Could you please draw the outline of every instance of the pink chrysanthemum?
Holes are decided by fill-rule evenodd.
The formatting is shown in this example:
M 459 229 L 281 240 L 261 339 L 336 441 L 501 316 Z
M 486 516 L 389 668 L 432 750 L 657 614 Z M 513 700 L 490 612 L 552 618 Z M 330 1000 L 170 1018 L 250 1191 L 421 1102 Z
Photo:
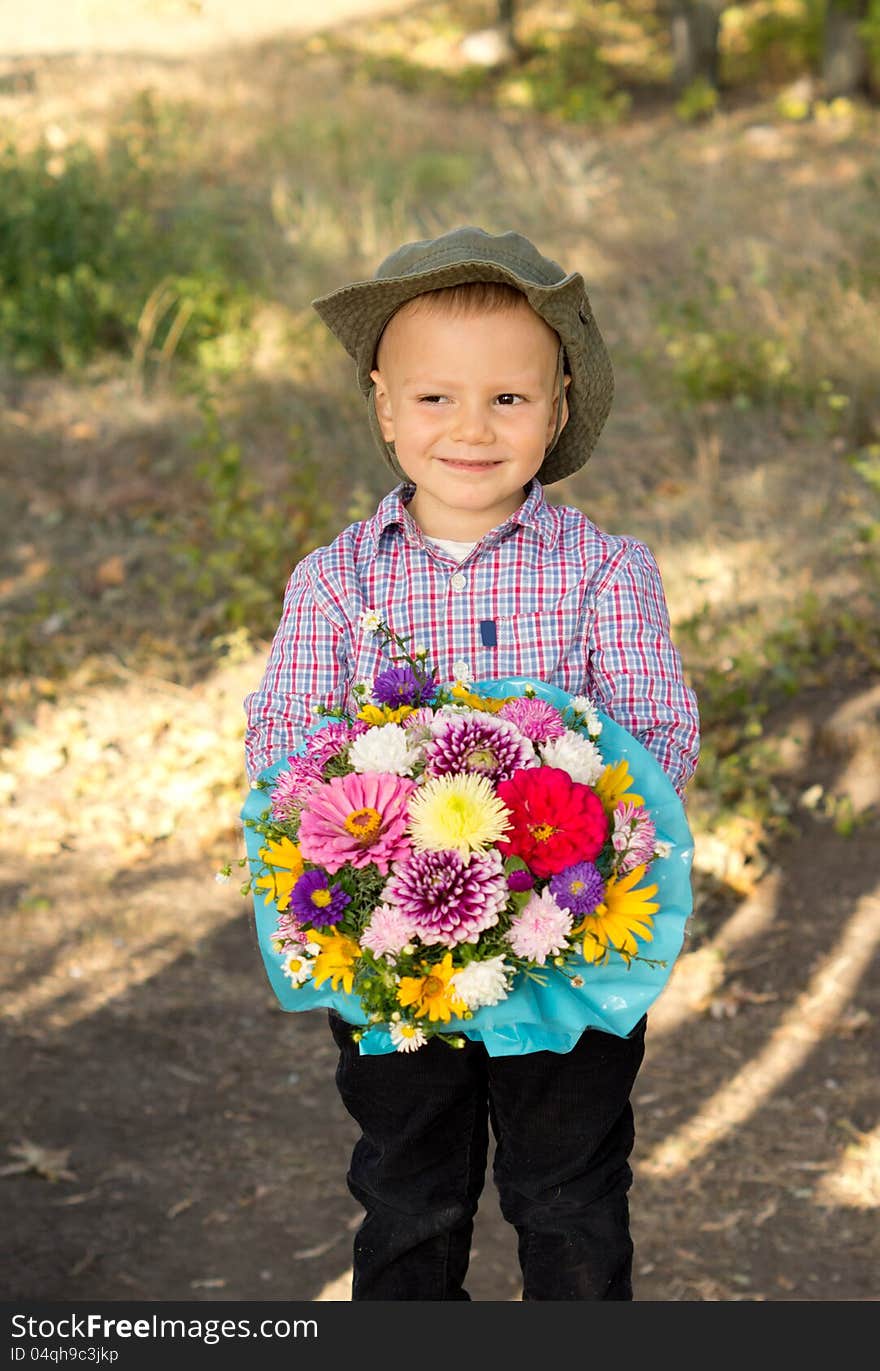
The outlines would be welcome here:
M 329 723 L 307 738 L 306 745 L 308 756 L 318 762 L 321 768 L 332 757 L 343 750 L 353 739 L 365 731 L 367 725 L 360 721 L 350 725 L 341 720 L 336 722 Z
M 321 765 L 315 758 L 296 754 L 288 759 L 288 767 L 279 772 L 274 782 L 271 798 L 271 810 L 273 818 L 281 822 L 291 819 L 300 812 L 309 795 L 323 780 Z
M 493 781 L 508 779 L 515 770 L 538 764 L 533 745 L 512 722 L 489 715 L 470 713 L 458 716 L 440 716 L 434 727 L 434 738 L 425 747 L 426 770 L 432 775 L 457 774 L 465 771 L 478 773 Z
M 506 878 L 498 851 L 484 853 L 472 852 L 467 859 L 455 850 L 428 850 L 412 854 L 395 872 L 385 887 L 384 898 L 399 907 L 422 942 L 450 947 L 465 942 L 476 943 L 484 930 L 495 925 L 508 897 Z
M 507 936 L 512 950 L 518 955 L 543 966 L 548 956 L 554 956 L 566 950 L 566 938 L 572 927 L 572 916 L 570 911 L 561 908 L 546 887 L 539 895 L 533 896 L 524 907 L 513 919 Z
M 518 697 L 507 701 L 500 710 L 498 717 L 510 721 L 528 738 L 535 742 L 544 742 L 564 736 L 566 729 L 559 711 L 547 702 L 539 698 Z
M 436 714 L 435 710 L 429 706 L 423 706 L 415 709 L 401 721 L 402 727 L 407 730 L 412 730 L 422 742 L 431 736 L 432 731 L 431 726 Z
M 414 935 L 414 924 L 401 909 L 388 903 L 383 903 L 374 910 L 368 923 L 360 937 L 360 944 L 379 956 L 396 954 L 407 944 Z
M 408 819 L 407 802 L 417 784 L 410 779 L 384 773 L 353 773 L 342 777 L 336 777 L 314 789 L 302 814 L 298 837 L 300 852 L 305 859 L 333 873 L 347 863 L 361 868 L 373 862 L 384 875 L 388 873 L 391 863 L 406 857 L 411 852 L 411 842 L 405 831 Z
M 273 936 L 277 938 L 297 943 L 305 943 L 308 939 L 308 935 L 295 913 L 289 909 L 279 914 Z
M 648 865 L 653 859 L 656 834 L 655 824 L 644 808 L 622 799 L 615 808 L 613 815 L 613 831 L 611 838 L 614 849 L 620 856 L 617 870 L 626 873 L 643 864 Z

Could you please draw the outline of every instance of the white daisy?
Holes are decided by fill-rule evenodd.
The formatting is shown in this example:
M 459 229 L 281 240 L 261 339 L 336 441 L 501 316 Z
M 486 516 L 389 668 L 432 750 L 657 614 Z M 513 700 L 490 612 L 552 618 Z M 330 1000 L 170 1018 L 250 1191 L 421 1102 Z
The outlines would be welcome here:
M 419 1025 L 404 1021 L 392 1023 L 390 1030 L 390 1036 L 396 1051 L 401 1052 L 414 1052 L 424 1045 L 427 1039 L 423 1029 Z
M 604 770 L 604 763 L 598 749 L 592 741 L 573 730 L 567 730 L 562 737 L 552 739 L 540 744 L 540 751 L 545 765 L 555 767 L 567 772 L 575 782 L 588 785 L 595 785 Z
M 282 956 L 281 965 L 283 973 L 295 988 L 301 985 L 311 977 L 314 964 L 314 958 L 308 955 L 300 944 L 286 950 Z
M 497 1004 L 508 996 L 508 970 L 503 955 L 481 961 L 473 961 L 451 976 L 449 984 L 470 1010 Z
M 467 688 L 473 683 L 474 679 L 469 663 L 461 658 L 453 662 L 452 670 L 455 684 L 462 687 Z
M 669 857 L 673 849 L 673 845 L 670 841 L 657 839 L 654 845 L 654 854 L 656 858 L 665 859 Z
M 570 708 L 582 716 L 582 721 L 585 725 L 591 737 L 595 739 L 601 734 L 602 724 L 598 717 L 597 709 L 591 700 L 585 696 L 576 696 L 571 699 Z
M 395 722 L 373 727 L 353 740 L 349 747 L 349 762 L 357 773 L 374 772 L 410 776 L 423 755 L 422 748 L 414 741 L 413 734 Z
M 377 631 L 381 625 L 381 617 L 377 610 L 371 609 L 366 609 L 361 614 L 359 618 L 359 624 L 363 632 L 371 633 Z

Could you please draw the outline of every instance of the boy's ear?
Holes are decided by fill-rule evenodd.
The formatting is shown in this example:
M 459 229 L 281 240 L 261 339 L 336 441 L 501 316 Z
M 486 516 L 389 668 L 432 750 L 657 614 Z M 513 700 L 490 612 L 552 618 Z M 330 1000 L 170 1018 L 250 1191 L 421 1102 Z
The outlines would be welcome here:
M 388 389 L 380 370 L 374 369 L 369 373 L 374 384 L 374 404 L 381 431 L 386 441 L 391 442 L 394 438 L 394 425 Z
M 564 389 L 562 400 L 562 418 L 559 427 L 560 434 L 567 422 L 569 417 L 569 410 L 567 398 L 567 391 L 572 379 L 570 375 L 565 375 L 563 379 Z M 554 406 L 548 429 L 548 439 L 552 439 L 553 434 L 556 430 L 556 412 L 559 399 L 557 395 L 557 401 Z

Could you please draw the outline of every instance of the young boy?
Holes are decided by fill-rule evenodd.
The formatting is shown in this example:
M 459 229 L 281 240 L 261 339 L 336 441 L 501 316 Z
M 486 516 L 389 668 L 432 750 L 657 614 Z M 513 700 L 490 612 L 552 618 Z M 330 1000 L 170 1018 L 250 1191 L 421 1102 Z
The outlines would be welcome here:
M 567 274 L 520 235 L 459 228 L 432 240 L 406 244 L 383 262 L 372 280 L 356 282 L 317 300 L 314 307 L 355 360 L 373 434 L 401 483 L 382 500 L 374 517 L 353 524 L 294 568 L 262 683 L 247 699 L 247 763 L 251 779 L 298 747 L 320 704 L 358 709 L 350 687 L 389 666 L 358 618 L 374 607 L 395 632 L 424 648 L 446 682 L 460 676 L 465 663 L 472 679 L 530 675 L 591 699 L 653 752 L 681 794 L 698 756 L 699 715 L 673 643 L 659 569 L 645 545 L 603 532 L 577 509 L 547 503 L 543 487 L 579 469 L 590 455 L 611 407 L 612 368 L 579 273 Z M 496 1142 L 494 1171 L 502 1212 L 517 1231 L 524 1300 L 631 1300 L 632 1255 L 628 1203 L 634 1135 L 630 1093 L 644 1053 L 645 1018 L 626 1039 L 588 1029 L 570 1052 L 490 1057 L 478 1041 L 456 1050 L 435 1039 L 415 1053 L 361 1054 L 348 1024 L 331 1010 L 330 1027 L 340 1052 L 336 1080 L 343 1102 L 361 1129 L 348 1174 L 349 1189 L 366 1211 L 354 1243 L 353 1300 L 463 1300 L 474 1217 L 485 1180 L 490 1122 Z

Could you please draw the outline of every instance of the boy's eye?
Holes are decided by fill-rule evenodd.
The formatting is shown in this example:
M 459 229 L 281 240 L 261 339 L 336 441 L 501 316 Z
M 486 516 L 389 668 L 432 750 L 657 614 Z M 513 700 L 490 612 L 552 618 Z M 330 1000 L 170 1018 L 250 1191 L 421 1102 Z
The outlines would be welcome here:
M 502 405 L 514 405 L 522 401 L 523 397 L 516 393 L 500 393 L 496 398 L 497 402 Z
M 419 397 L 420 403 L 437 404 L 443 401 L 447 397 L 437 394 L 427 394 Z

